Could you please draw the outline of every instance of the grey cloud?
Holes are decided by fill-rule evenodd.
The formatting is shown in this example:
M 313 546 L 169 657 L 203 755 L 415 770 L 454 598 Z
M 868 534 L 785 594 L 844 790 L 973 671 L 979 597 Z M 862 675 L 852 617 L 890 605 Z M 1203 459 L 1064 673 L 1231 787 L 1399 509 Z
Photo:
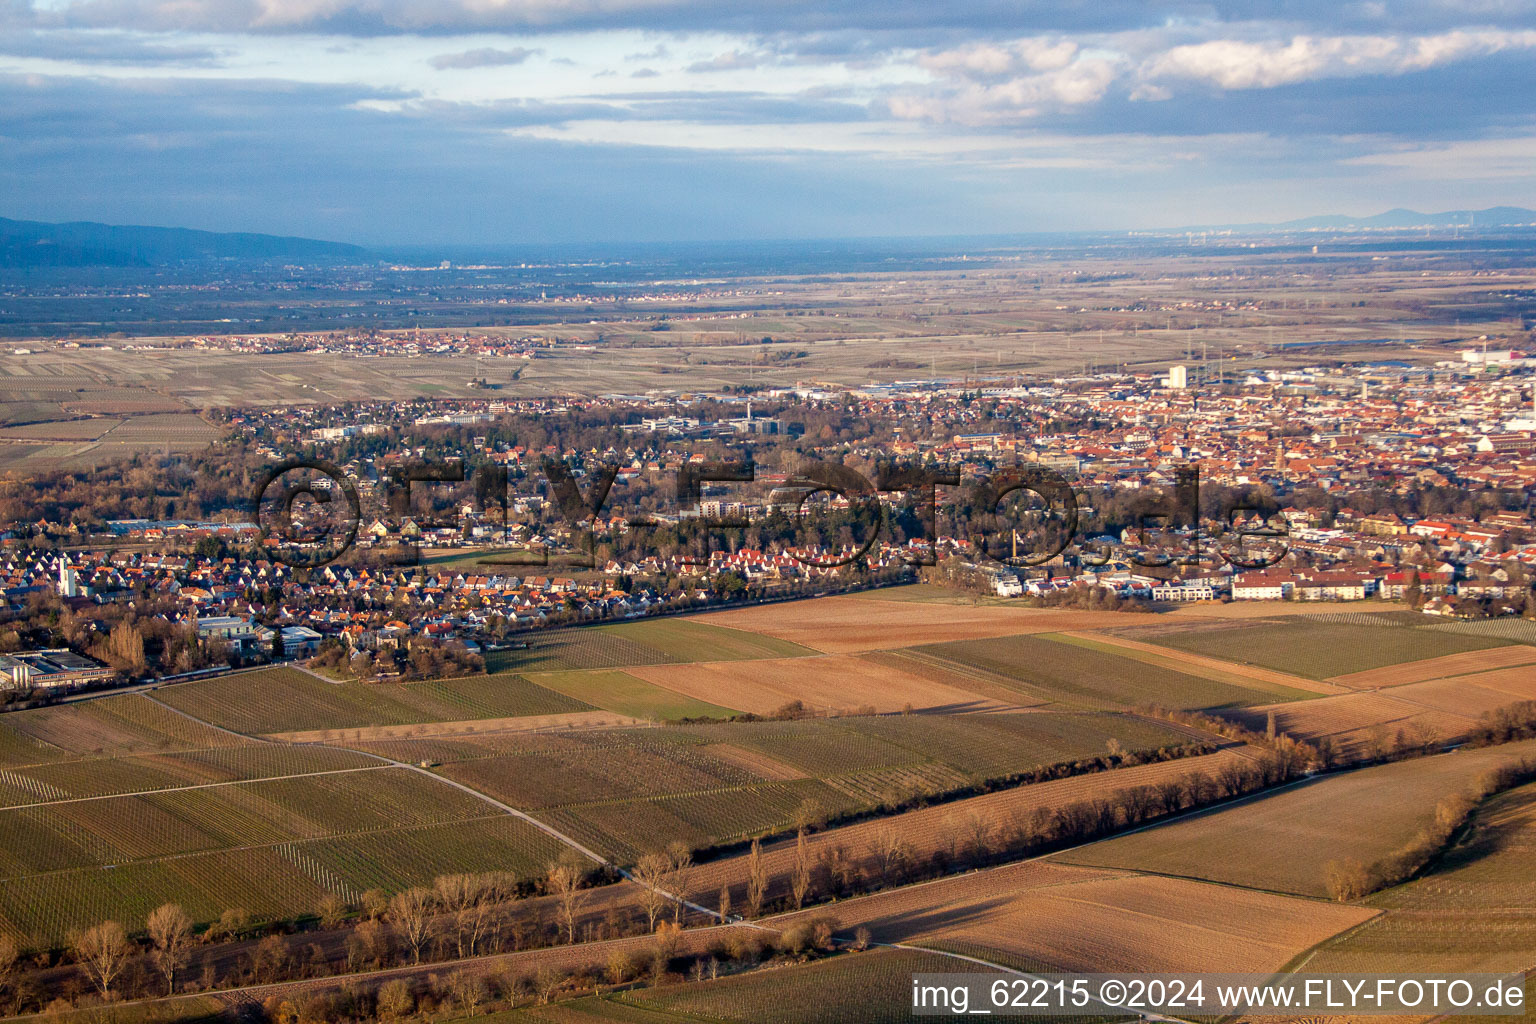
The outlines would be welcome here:
M 208 66 L 218 63 L 224 56 L 223 51 L 209 46 L 174 43 L 133 33 L 109 31 L 43 31 L 30 29 L 0 35 L 0 54 L 86 63 L 128 65 L 191 65 Z
M 1379 30 L 1387 14 L 1397 31 L 1427 31 L 1472 23 L 1503 28 L 1536 27 L 1536 0 L 1477 0 L 1472 4 L 1438 0 L 1396 0 L 1384 8 L 1380 0 L 1339 4 L 1333 0 L 1110 0 L 1019 3 L 1015 0 L 956 0 L 939 4 L 928 0 L 787 0 L 772 4 L 734 0 L 514 0 L 489 5 L 478 0 L 287 0 L 279 5 L 253 0 L 67 0 L 55 7 L 4 1 L 13 15 L 39 24 L 124 27 L 161 31 L 194 30 L 275 33 L 300 31 L 363 35 L 487 31 L 546 31 L 609 28 L 734 31 L 768 35 L 851 32 L 927 34 L 927 43 L 941 42 L 934 33 L 989 35 L 1035 32 L 1105 32 L 1193 22 L 1236 23 L 1259 20 L 1309 27 L 1316 31 Z
M 517 65 L 542 52 L 541 50 L 518 47 L 508 50 L 489 48 L 481 48 L 434 56 L 427 62 L 434 68 L 439 70 L 458 69 L 469 69 L 487 67 Z

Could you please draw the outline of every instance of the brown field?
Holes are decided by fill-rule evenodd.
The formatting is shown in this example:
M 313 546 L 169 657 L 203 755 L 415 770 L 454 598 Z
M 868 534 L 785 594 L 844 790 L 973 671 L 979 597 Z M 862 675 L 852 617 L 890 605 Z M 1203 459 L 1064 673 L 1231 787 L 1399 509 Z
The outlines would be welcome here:
M 639 666 L 626 669 L 629 674 L 688 697 L 757 714 L 770 714 L 794 699 L 815 710 L 844 711 L 873 706 L 879 712 L 899 711 L 908 708 L 954 712 L 1017 710 L 1024 705 L 1007 703 L 939 682 L 922 675 L 850 656 Z
M 1394 688 L 1384 695 L 1408 701 L 1448 713 L 1476 719 L 1487 713 L 1515 702 L 1516 696 L 1507 691 L 1481 685 L 1475 676 L 1468 676 L 1433 680 Z
M 770 781 L 787 781 L 809 777 L 806 773 L 758 751 L 751 750 L 727 743 L 712 743 L 699 747 L 699 751 L 743 768 Z
M 1463 735 L 1474 723 L 1478 713 L 1457 713 L 1415 702 L 1396 693 L 1358 692 L 1313 700 L 1247 708 L 1227 715 L 1251 728 L 1264 730 L 1270 711 L 1275 715 L 1277 729 L 1297 739 L 1312 740 L 1324 736 L 1331 737 L 1345 756 L 1363 756 L 1363 746 L 1371 729 L 1379 725 L 1388 729 L 1390 734 L 1417 723 L 1435 730 L 1442 740 Z
M 839 596 L 713 613 L 700 618 L 702 622 L 766 634 L 831 654 L 849 654 L 951 641 L 1126 624 L 1127 616 L 1117 613 L 1035 609 L 1020 607 L 948 605 L 916 602 L 876 601 L 855 596 Z
M 1197 670 L 1195 674 L 1240 685 L 1245 680 L 1278 685 L 1314 693 L 1333 694 L 1345 692 L 1345 688 L 1329 682 L 1320 682 L 1277 670 L 1226 661 L 1221 659 L 1150 644 L 1109 633 L 1073 630 L 1067 631 L 1065 635 L 1125 649 L 1155 659 L 1154 663 L 1187 670 Z
M 269 734 L 269 738 L 292 743 L 346 743 L 396 739 L 420 739 L 553 730 L 608 728 L 645 726 L 649 723 L 634 718 L 605 711 L 587 711 L 531 716 L 313 730 Z
M 1327 681 L 1353 689 L 1365 689 L 1394 686 L 1517 666 L 1536 666 L 1536 649 L 1522 644 L 1465 652 L 1332 677 Z M 1536 681 L 1536 667 L 1525 670 L 1527 677 Z
M 1506 694 L 1512 700 L 1536 700 L 1536 667 L 1523 666 L 1471 674 L 1457 681 Z
M 845 930 L 867 925 L 878 941 L 936 945 L 963 943 L 1044 962 L 1064 970 L 1157 972 L 1196 971 L 1274 971 L 1313 945 L 1372 918 L 1378 911 L 1200 882 L 1095 869 L 1059 871 L 1060 865 L 1031 861 L 840 902 L 832 910 Z
M 974 822 L 987 822 L 995 830 L 1039 807 L 1051 808 L 1082 800 L 1106 796 L 1118 790 L 1165 781 L 1192 771 L 1212 772 L 1219 765 L 1245 755 L 1235 748 L 1204 756 L 1138 766 L 1008 789 L 813 833 L 808 839 L 812 857 L 839 845 L 855 858 L 868 858 L 876 840 L 888 833 L 898 836 L 921 858 L 952 845 L 964 845 L 974 833 Z M 744 900 L 748 858 L 743 854 L 724 857 L 699 865 L 689 883 L 694 899 L 711 905 L 722 886 L 730 885 L 737 906 Z M 786 892 L 795 857 L 794 841 L 786 840 L 764 846 L 762 853 L 770 881 L 770 897 Z

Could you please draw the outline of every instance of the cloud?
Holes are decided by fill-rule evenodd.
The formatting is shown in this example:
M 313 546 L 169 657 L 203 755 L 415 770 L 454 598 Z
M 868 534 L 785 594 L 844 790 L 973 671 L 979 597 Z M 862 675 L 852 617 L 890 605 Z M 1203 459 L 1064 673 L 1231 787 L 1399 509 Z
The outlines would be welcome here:
M 908 45 L 934 44 L 936 37 L 957 32 L 975 38 L 1052 33 L 1114 32 L 1194 22 L 1230 26 L 1263 18 L 1305 27 L 1319 35 L 1346 34 L 1347 30 L 1379 31 L 1388 13 L 1398 32 L 1437 32 L 1473 23 L 1496 28 L 1536 28 L 1536 7 L 1528 0 L 1397 0 L 1388 7 L 1378 0 L 1339 4 L 1336 0 L 1286 0 L 1280 4 L 1241 0 L 1099 0 L 1042 0 L 1025 4 L 1012 0 L 888 0 L 877 5 L 866 0 L 782 0 L 767 5 L 756 0 L 0 0 L 0 13 L 44 26 L 114 27 L 156 31 L 317 32 L 363 35 L 630 29 L 672 31 L 733 31 L 767 36 L 820 33 L 909 34 Z
M 212 46 L 144 36 L 137 33 L 110 31 L 39 31 L 30 29 L 0 34 L 0 54 L 65 61 L 81 64 L 143 66 L 162 65 L 211 66 L 220 62 L 227 51 Z
M 1536 31 L 1458 30 L 1432 36 L 1348 36 L 1322 37 L 1298 35 L 1287 40 L 1251 41 L 1220 39 L 1174 47 L 1148 60 L 1139 70 L 1143 79 L 1188 79 L 1208 83 L 1224 90 L 1266 88 L 1312 79 L 1377 74 L 1399 74 L 1512 49 L 1521 50 L 1536 48 Z
M 542 52 L 541 50 L 518 47 L 512 49 L 478 48 L 455 53 L 443 54 L 431 58 L 428 62 L 431 66 L 439 70 L 456 69 L 469 69 L 485 67 L 517 65 Z
M 735 50 L 718 54 L 709 60 L 693 62 L 685 69 L 691 73 L 704 73 L 757 68 L 765 61 L 763 55 Z

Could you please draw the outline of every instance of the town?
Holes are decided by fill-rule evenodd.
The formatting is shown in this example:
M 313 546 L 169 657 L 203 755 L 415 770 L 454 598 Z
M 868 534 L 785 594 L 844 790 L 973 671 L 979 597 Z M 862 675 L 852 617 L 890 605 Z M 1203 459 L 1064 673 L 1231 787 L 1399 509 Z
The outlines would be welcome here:
M 229 410 L 226 440 L 198 457 L 262 468 L 299 455 L 335 465 L 361 494 L 349 545 L 313 567 L 293 557 L 291 537 L 264 524 L 240 489 L 212 498 L 198 519 L 108 516 L 96 507 L 51 500 L 46 479 L 26 507 L 37 516 L 7 523 L 0 555 L 7 673 L 13 688 L 72 688 L 317 655 L 366 679 L 457 670 L 532 631 L 927 579 L 962 591 L 1037 604 L 1144 609 L 1191 601 L 1406 601 L 1423 615 L 1459 618 L 1535 617 L 1536 493 L 1536 376 L 1525 337 L 1464 348 L 1434 362 L 1387 361 L 1239 371 L 1177 363 L 1164 375 L 1110 373 L 1050 378 L 917 380 L 853 387 L 816 383 L 713 394 L 406 401 Z M 1019 548 L 1025 519 L 1039 532 L 1050 512 L 1014 498 L 1006 521 L 957 486 L 892 487 L 861 498 L 795 479 L 795 467 L 808 459 L 869 470 L 899 462 L 953 485 L 1029 467 L 1064 479 L 1074 495 L 1074 542 Z M 702 482 L 691 508 L 674 497 L 676 475 L 710 460 L 752 461 L 750 480 Z M 1220 500 L 1257 509 L 1262 558 L 1233 556 L 1232 523 Z M 328 530 L 342 503 L 302 501 L 287 508 L 300 526 Z M 1200 489 L 1182 523 L 1166 514 L 1182 468 L 1195 467 Z M 113 653 L 113 632 L 125 623 L 151 636 L 151 655 Z M 988 516 L 1010 544 L 979 543 L 966 514 Z M 860 524 L 870 500 L 884 511 Z M 61 613 L 88 625 L 62 629 Z

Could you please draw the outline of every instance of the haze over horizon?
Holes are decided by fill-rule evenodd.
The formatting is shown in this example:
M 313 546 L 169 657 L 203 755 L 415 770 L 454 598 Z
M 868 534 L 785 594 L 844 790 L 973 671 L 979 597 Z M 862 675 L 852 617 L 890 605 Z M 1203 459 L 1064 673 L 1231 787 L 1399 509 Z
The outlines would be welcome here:
M 337 239 L 365 245 L 964 235 L 1281 221 L 1320 214 L 1536 205 L 1528 173 L 1536 153 L 1536 2 L 1466 7 L 1446 2 L 1132 4 L 858 3 L 703 4 L 692 0 L 595 0 L 579 3 L 392 0 L 12 0 L 0 3 L 0 173 L 9 218 L 180 226 Z

